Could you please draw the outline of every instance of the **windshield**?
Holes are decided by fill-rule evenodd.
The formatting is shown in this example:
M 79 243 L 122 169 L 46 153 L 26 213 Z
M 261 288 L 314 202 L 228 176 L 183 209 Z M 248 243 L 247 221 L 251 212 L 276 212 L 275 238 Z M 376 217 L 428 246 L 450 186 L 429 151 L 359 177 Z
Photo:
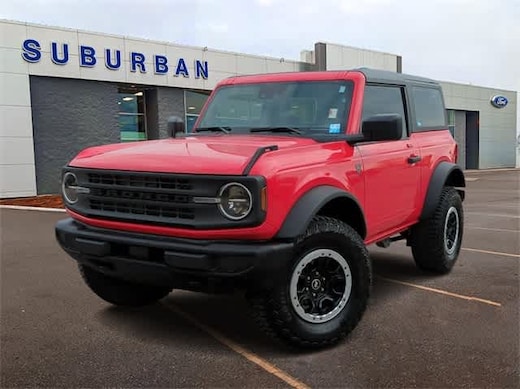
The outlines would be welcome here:
M 353 85 L 349 80 L 333 81 L 276 82 L 225 86 L 218 89 L 201 117 L 195 130 L 216 130 L 237 133 L 243 133 L 263 131 L 282 132 L 307 135 L 336 134 L 344 133 L 351 101 Z

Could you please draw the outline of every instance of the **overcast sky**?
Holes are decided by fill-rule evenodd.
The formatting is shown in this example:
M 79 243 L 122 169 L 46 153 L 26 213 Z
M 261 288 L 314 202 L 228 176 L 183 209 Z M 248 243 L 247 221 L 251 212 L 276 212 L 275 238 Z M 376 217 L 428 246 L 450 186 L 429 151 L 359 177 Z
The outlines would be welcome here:
M 438 79 L 520 91 L 520 0 L 288 0 L 71 0 L 1 0 L 0 14 L 2 18 L 166 41 L 184 44 L 299 60 L 301 49 L 312 49 L 315 42 L 322 41 L 393 53 L 403 56 L 403 71 Z

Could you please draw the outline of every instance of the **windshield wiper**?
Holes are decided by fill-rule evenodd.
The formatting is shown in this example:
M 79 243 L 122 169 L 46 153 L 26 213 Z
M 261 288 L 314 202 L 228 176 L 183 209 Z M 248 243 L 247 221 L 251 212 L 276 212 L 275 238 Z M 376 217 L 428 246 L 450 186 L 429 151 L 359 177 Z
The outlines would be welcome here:
M 229 133 L 232 129 L 229 127 L 221 127 L 218 126 L 214 127 L 206 127 L 196 128 L 195 130 L 195 134 L 196 132 L 213 131 L 211 132 L 216 131 L 220 132 Z
M 302 134 L 303 132 L 295 128 L 289 127 L 264 127 L 262 128 L 253 128 L 249 131 L 252 132 L 284 132 L 289 133 Z

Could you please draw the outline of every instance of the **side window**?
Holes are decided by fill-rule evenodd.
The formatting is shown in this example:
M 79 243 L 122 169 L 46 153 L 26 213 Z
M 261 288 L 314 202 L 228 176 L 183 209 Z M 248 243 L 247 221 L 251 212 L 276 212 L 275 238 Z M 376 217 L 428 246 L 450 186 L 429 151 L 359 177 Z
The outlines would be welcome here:
M 442 127 L 446 127 L 445 111 L 441 91 L 438 89 L 426 87 L 413 86 L 412 89 L 415 111 L 416 126 L 418 131 Z
M 393 86 L 385 86 L 367 85 L 365 89 L 362 118 L 364 120 L 374 115 L 381 114 L 398 114 L 402 116 L 403 120 L 403 136 L 407 135 L 406 117 L 405 110 L 403 89 L 401 87 Z

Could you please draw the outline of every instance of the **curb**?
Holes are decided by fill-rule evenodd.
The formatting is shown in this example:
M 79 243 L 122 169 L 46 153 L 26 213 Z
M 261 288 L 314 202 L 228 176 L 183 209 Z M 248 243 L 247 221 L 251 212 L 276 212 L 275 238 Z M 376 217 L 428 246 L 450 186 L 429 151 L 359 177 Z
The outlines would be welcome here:
M 36 207 L 26 206 L 6 205 L 0 205 L 0 209 L 4 209 L 23 210 L 32 211 L 53 212 L 58 212 L 65 213 L 66 211 L 65 209 L 57 208 Z

